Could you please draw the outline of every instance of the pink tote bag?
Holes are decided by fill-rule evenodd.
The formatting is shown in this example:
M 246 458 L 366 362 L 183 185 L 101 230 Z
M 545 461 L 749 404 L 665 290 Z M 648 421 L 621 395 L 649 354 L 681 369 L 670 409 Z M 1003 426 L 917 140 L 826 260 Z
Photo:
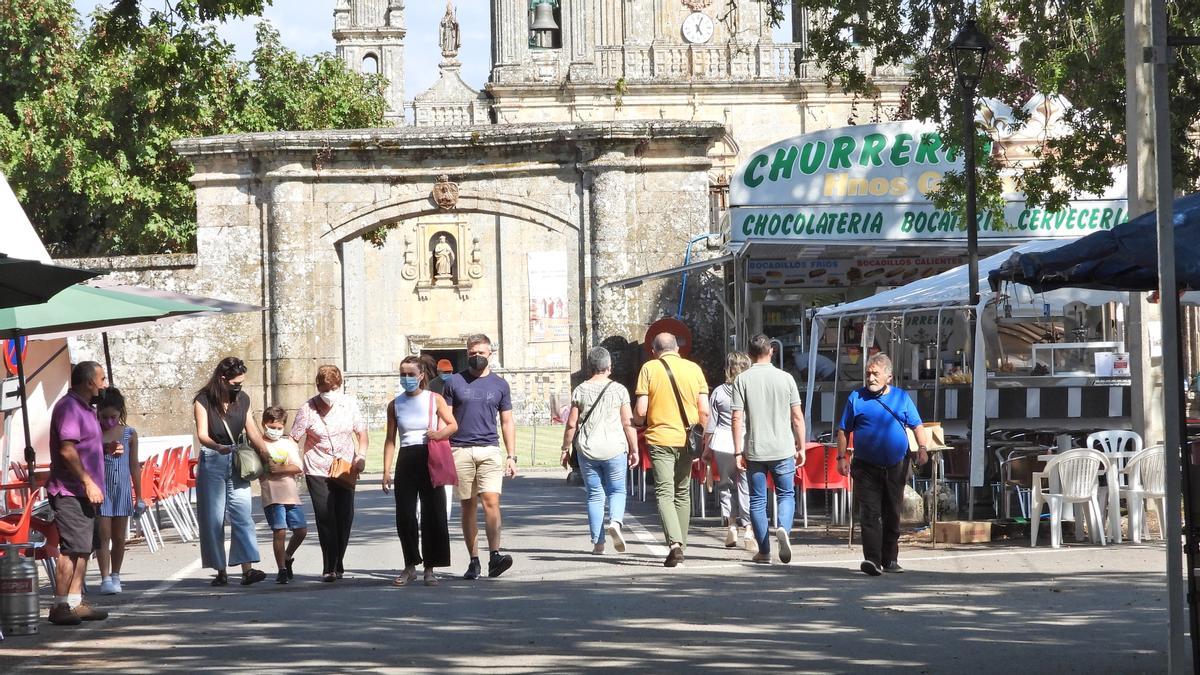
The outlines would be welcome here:
M 435 440 L 427 438 L 428 454 L 428 469 L 433 487 L 441 487 L 449 485 L 457 485 L 458 481 L 457 469 L 455 464 L 449 439 Z M 439 424 L 434 399 L 434 395 L 431 391 L 430 396 L 430 430 L 437 430 Z

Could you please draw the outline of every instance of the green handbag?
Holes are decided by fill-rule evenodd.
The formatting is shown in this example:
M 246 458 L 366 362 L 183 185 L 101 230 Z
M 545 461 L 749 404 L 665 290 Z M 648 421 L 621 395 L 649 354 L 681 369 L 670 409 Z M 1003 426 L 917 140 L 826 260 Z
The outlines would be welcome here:
M 244 431 L 239 435 L 233 451 L 233 474 L 242 480 L 248 482 L 261 478 L 265 472 L 263 464 L 259 455 L 247 441 Z M 234 438 L 226 421 L 222 415 L 221 420 L 230 439 Z

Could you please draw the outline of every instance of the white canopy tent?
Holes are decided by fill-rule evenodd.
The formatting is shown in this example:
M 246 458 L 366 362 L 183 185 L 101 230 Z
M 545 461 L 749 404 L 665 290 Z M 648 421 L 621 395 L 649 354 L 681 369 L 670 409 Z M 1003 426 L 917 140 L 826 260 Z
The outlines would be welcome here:
M 817 354 L 819 339 L 827 322 L 857 316 L 874 316 L 902 314 L 921 311 L 972 310 L 980 317 L 986 307 L 997 300 L 996 294 L 987 292 L 988 274 L 999 267 L 1015 253 L 1026 253 L 1050 250 L 1074 241 L 1057 239 L 1031 241 L 1004 252 L 980 260 L 978 265 L 981 293 L 979 305 L 973 308 L 969 304 L 969 279 L 966 265 L 860 300 L 820 309 L 815 313 L 810 338 L 808 378 L 805 411 L 810 416 L 817 369 Z M 1041 316 L 1047 304 L 1051 313 L 1061 314 L 1066 304 L 1082 302 L 1092 307 L 1112 302 L 1128 303 L 1129 293 L 1068 288 L 1044 293 L 1034 293 L 1028 286 L 1013 284 L 1004 289 L 1014 315 Z M 984 433 L 972 433 L 971 438 L 971 486 L 978 487 L 984 484 L 985 456 Z M 986 373 L 983 322 L 976 321 L 974 344 L 982 346 L 973 352 L 972 372 L 976 374 Z M 983 430 L 986 424 L 985 405 L 973 405 L 969 428 Z M 983 401 L 986 396 L 986 377 L 975 377 L 972 381 L 972 395 L 975 401 Z M 806 421 L 807 428 L 812 429 L 811 418 Z
M 66 339 L 59 339 L 29 343 L 26 359 L 27 377 L 26 390 L 33 448 L 48 448 L 48 420 L 53 403 L 66 394 L 69 384 L 71 366 Z M 51 258 L 2 172 L 0 174 L 0 251 L 12 257 L 51 263 Z M 0 401 L 0 415 L 3 419 L 0 434 L 0 482 L 7 482 L 8 463 L 14 456 L 11 450 L 15 439 L 24 438 L 21 417 L 14 412 L 18 407 L 15 376 L 8 387 L 0 387 L 0 397 L 5 397 L 8 402 Z M 0 365 L 0 380 L 7 379 L 8 373 Z M 39 462 L 48 461 L 47 450 L 38 457 Z

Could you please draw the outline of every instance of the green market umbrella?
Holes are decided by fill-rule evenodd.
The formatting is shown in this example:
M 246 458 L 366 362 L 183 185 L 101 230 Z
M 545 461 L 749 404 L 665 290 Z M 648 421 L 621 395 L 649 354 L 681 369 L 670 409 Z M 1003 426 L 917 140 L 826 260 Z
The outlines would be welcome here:
M 98 272 L 43 263 L 38 261 L 10 257 L 0 252 L 0 308 L 7 308 L 46 302 L 64 289 L 97 276 Z
M 69 287 L 40 304 L 19 306 L 0 309 L 0 339 L 40 336 L 67 331 L 78 332 L 93 332 L 130 323 L 142 323 L 168 317 L 218 311 L 214 308 L 175 299 L 161 298 L 78 284 Z M 25 392 L 24 361 L 18 348 L 17 353 L 18 388 L 21 405 L 26 457 L 31 485 L 34 478 L 35 453 L 31 442 Z
M 92 332 L 109 327 L 152 321 L 172 316 L 217 311 L 204 305 L 170 298 L 161 298 L 84 285 L 73 285 L 41 304 L 19 306 L 0 309 L 0 339 L 70 332 L 75 333 Z

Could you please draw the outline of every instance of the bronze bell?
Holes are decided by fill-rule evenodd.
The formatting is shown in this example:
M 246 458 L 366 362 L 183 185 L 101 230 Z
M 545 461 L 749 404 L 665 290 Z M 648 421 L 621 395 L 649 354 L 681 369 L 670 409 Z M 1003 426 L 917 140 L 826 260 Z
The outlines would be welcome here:
M 535 31 L 557 31 L 559 28 L 554 18 L 553 11 L 553 6 L 547 1 L 537 5 L 535 9 L 535 18 L 533 23 L 531 29 Z

